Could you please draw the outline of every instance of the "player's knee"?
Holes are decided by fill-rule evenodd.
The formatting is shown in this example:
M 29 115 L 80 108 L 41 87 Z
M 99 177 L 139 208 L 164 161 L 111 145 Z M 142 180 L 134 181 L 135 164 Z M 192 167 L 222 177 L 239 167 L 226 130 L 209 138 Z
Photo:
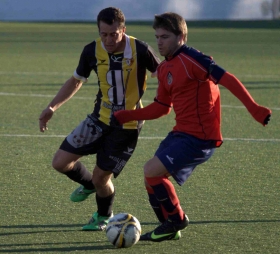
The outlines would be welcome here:
M 144 165 L 144 176 L 147 177 L 159 177 L 161 176 L 165 177 L 168 173 L 167 169 L 165 167 L 159 159 L 155 156 Z
M 61 167 L 59 161 L 55 156 L 52 161 L 52 167 L 56 170 L 60 172 L 61 172 Z
M 111 179 L 112 173 L 108 171 L 105 171 L 101 169 L 97 166 L 96 166 L 93 172 L 92 179 L 92 181 L 95 187 L 98 188 L 102 188 L 106 186 L 108 186 L 112 184 Z
M 97 188 L 104 185 L 104 179 L 101 177 L 92 177 L 92 181 L 94 186 Z
M 149 177 L 153 176 L 152 171 L 152 166 L 149 160 L 144 166 L 144 175 L 145 177 Z
M 59 172 L 63 173 L 67 171 L 67 165 L 66 167 L 65 163 L 63 163 L 59 157 L 60 156 L 55 155 L 52 161 L 52 167 Z

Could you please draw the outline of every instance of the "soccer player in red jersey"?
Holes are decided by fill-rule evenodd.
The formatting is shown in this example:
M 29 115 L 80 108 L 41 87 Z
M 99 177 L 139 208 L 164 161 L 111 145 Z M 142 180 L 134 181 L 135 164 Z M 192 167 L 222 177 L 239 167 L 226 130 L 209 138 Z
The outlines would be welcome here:
M 155 16 L 153 27 L 154 29 L 159 52 L 166 59 L 157 67 L 158 83 L 157 94 L 153 103 L 141 109 L 133 110 L 121 110 L 114 113 L 116 123 L 121 125 L 132 120 L 149 120 L 158 118 L 169 113 L 173 107 L 176 117 L 176 124 L 173 129 L 161 143 L 154 156 L 144 165 L 144 177 L 150 203 L 161 224 L 152 231 L 142 235 L 140 240 L 161 241 L 181 238 L 180 230 L 187 227 L 189 220 L 182 208 L 174 187 L 168 177 L 172 176 L 179 185 L 183 184 L 192 173 L 196 166 L 208 160 L 212 155 L 215 149 L 222 144 L 221 123 L 221 112 L 219 84 L 225 87 L 243 103 L 254 119 L 264 126 L 268 124 L 271 114 L 271 110 L 257 104 L 243 85 L 234 75 L 226 71 L 215 63 L 212 58 L 195 49 L 185 45 L 187 37 L 187 26 L 184 18 L 175 13 L 166 13 Z

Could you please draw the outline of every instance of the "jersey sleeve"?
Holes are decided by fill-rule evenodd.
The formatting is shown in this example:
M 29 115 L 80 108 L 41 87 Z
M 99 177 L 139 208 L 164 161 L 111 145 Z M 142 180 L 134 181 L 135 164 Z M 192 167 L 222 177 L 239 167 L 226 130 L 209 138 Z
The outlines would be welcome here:
M 86 82 L 92 70 L 92 66 L 90 64 L 90 59 L 91 61 L 94 56 L 95 58 L 95 52 L 94 54 L 95 46 L 95 42 L 94 42 L 90 44 L 86 46 L 85 46 L 80 56 L 79 64 L 78 65 L 73 75 L 76 79 Z
M 196 79 L 202 81 L 206 81 L 210 79 L 212 81 L 216 84 L 218 84 L 221 78 L 225 72 L 225 70 L 215 63 L 215 62 L 211 56 L 208 56 L 199 51 L 195 49 L 191 48 L 188 55 L 189 59 L 189 64 L 191 64 L 191 71 L 190 76 L 194 79 Z
M 155 102 L 152 103 L 143 108 L 138 109 L 134 110 L 122 110 L 114 112 L 114 116 L 118 122 L 119 124 L 123 124 L 133 120 L 151 120 L 159 118 L 165 115 L 170 113 L 171 109 L 170 107 L 167 107 L 159 103 Z
M 147 68 L 151 73 L 155 73 L 157 69 L 158 64 L 159 66 L 160 60 L 158 56 L 157 56 L 154 50 L 151 46 L 148 45 L 147 53 L 146 54 L 146 58 L 145 60 Z
M 228 72 L 225 72 L 221 79 L 219 83 L 223 86 L 227 88 L 231 93 L 241 101 L 250 113 L 254 118 L 257 121 L 265 126 L 266 125 L 265 120 L 272 112 L 270 109 L 259 105 L 255 102 L 253 98 L 243 84 L 232 74 Z

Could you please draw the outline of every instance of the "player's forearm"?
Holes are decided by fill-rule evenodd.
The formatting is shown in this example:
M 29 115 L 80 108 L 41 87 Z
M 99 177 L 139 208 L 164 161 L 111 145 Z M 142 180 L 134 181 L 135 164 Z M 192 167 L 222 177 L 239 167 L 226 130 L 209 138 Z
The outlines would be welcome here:
M 242 83 L 233 75 L 227 72 L 222 76 L 222 77 L 219 82 L 219 83 L 225 87 L 242 102 L 247 109 L 250 113 L 255 119 L 257 121 L 264 125 L 266 125 L 267 124 L 265 119 L 271 114 L 271 110 L 265 107 L 258 105 L 254 100 Z
M 49 107 L 54 111 L 56 110 L 67 101 L 79 90 L 82 85 L 82 82 L 78 80 L 73 77 L 69 78 L 71 79 L 68 79 L 58 92 L 51 102 L 49 103 L 48 107 Z
M 257 104 L 244 86 L 235 76 L 227 72 L 221 78 L 219 83 L 225 87 L 234 95 L 240 100 L 249 111 L 255 106 L 257 106 Z
M 114 115 L 120 124 L 123 124 L 130 121 L 137 120 L 150 120 L 155 119 L 167 114 L 171 112 L 171 107 L 166 106 L 161 104 L 157 102 L 154 102 L 149 105 L 143 108 L 134 110 L 121 110 L 114 113 Z

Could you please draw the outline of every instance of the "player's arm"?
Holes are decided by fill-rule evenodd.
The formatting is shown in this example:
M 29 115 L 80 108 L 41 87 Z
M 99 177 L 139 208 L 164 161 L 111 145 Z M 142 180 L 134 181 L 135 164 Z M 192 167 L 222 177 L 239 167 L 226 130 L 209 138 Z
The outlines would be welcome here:
M 152 78 L 157 77 L 157 70 L 156 72 L 157 67 L 160 63 L 161 62 L 159 57 L 158 57 L 156 53 L 152 47 L 148 45 L 148 49 L 147 50 L 145 62 L 147 66 L 147 69 L 151 72 L 151 76 Z
M 192 64 L 192 69 L 191 76 L 199 80 L 203 80 L 210 79 L 215 83 L 219 83 L 225 87 L 242 102 L 247 109 L 254 118 L 257 121 L 264 125 L 268 124 L 269 119 L 271 114 L 271 110 L 267 108 L 260 106 L 256 103 L 242 83 L 233 75 L 223 69 L 214 62 L 212 58 L 203 54 L 195 53 L 197 54 L 195 59 L 200 66 L 199 69 L 197 64 Z
M 134 110 L 122 110 L 115 112 L 114 111 L 114 116 L 120 125 L 130 121 L 137 120 L 149 120 L 156 119 L 162 116 L 169 114 L 171 110 L 171 106 L 160 102 L 155 99 L 155 101 L 147 106 L 143 108 Z
M 130 110 L 121 110 L 114 113 L 114 117 L 120 125 L 130 121 L 137 120 L 149 120 L 156 119 L 162 116 L 169 114 L 171 110 L 172 104 L 171 99 L 168 93 L 164 87 L 163 83 L 160 82 L 160 74 L 159 77 L 159 81 L 156 99 L 155 97 L 154 102 L 145 107 L 140 109 Z
M 56 110 L 67 101 L 79 90 L 83 83 L 84 82 L 74 77 L 71 77 L 71 78 L 67 80 L 50 103 L 48 105 L 42 112 L 39 118 L 39 123 L 40 131 L 43 132 L 48 129 L 47 128 L 47 123 L 51 118 L 52 117 L 55 110 Z
M 73 96 L 81 87 L 83 83 L 83 81 L 78 79 L 73 76 L 69 79 L 68 79 L 58 92 L 51 102 L 49 103 L 48 107 L 51 107 L 54 111 L 56 110 Z
M 91 68 L 88 62 L 88 54 L 93 52 L 92 47 L 95 48 L 93 43 L 85 47 L 80 57 L 79 64 L 72 77 L 66 81 L 53 99 L 48 105 L 42 112 L 39 118 L 40 131 L 43 132 L 47 129 L 47 123 L 52 117 L 55 110 L 56 110 L 72 97 L 81 87 L 83 83 L 87 82 L 87 78 L 90 76 Z
M 267 125 L 271 115 L 272 111 L 269 109 L 265 107 L 258 105 L 254 100 L 242 83 L 232 74 L 228 72 L 225 72 L 219 81 L 219 84 L 223 85 L 225 87 L 242 102 L 247 109 L 254 118 L 257 121 L 265 126 L 266 125 Z

